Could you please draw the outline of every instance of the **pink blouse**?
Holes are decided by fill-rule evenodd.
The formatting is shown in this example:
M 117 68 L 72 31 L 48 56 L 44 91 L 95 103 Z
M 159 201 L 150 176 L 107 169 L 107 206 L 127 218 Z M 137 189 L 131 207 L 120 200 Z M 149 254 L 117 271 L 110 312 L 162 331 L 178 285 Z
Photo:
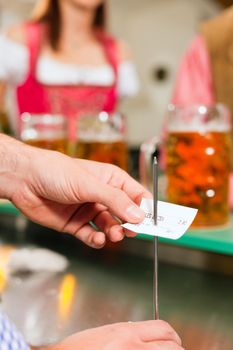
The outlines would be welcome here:
M 215 103 L 215 99 L 213 85 L 211 70 L 211 66 L 207 47 L 203 37 L 199 35 L 194 38 L 191 44 L 184 56 L 181 63 L 177 76 L 175 87 L 172 98 L 172 103 L 180 105 L 201 104 L 207 104 L 207 105 Z

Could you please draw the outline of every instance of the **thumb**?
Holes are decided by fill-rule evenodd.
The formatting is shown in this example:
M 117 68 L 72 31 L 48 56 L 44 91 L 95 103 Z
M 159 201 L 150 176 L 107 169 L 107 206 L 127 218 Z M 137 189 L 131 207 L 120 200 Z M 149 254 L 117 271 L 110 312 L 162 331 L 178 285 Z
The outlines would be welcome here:
M 95 184 L 93 189 L 91 192 L 92 193 L 91 197 L 91 201 L 95 201 L 104 205 L 108 208 L 111 213 L 115 215 L 123 221 L 134 223 L 138 223 L 143 221 L 145 215 L 143 210 L 138 207 L 130 198 L 126 193 L 120 189 L 111 186 L 107 184 L 100 184 L 98 181 L 98 184 Z

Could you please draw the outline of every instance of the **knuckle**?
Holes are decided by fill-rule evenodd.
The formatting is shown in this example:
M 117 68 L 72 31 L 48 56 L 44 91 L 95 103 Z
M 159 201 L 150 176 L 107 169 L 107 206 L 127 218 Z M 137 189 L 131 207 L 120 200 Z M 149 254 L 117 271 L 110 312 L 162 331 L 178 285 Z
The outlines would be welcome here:
M 162 320 L 158 320 L 160 321 L 157 321 L 159 327 L 163 328 L 163 329 L 172 332 L 170 331 L 174 332 L 172 328 L 168 322 Z
M 121 170 L 118 166 L 111 164 L 109 164 L 109 168 L 110 166 L 112 170 L 115 171 L 121 171 Z
M 169 340 L 173 340 L 179 344 L 181 344 L 181 340 L 177 333 L 176 332 L 170 325 L 170 324 L 165 321 L 161 320 L 157 321 L 159 322 L 158 326 L 161 327 L 162 330 L 166 339 Z
M 166 333 L 168 338 L 171 339 L 178 340 L 179 338 L 179 337 L 176 332 L 172 329 L 170 328 L 171 329 L 167 329 Z

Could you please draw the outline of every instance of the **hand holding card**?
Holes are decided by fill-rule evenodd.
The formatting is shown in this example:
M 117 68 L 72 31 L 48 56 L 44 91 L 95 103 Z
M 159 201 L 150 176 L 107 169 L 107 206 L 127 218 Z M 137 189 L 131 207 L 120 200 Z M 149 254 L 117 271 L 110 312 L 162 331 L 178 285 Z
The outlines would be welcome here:
M 174 204 L 158 201 L 158 205 L 157 226 L 154 225 L 153 216 L 153 200 L 144 198 L 141 203 L 140 208 L 144 210 L 145 214 L 145 218 L 142 223 L 138 224 L 132 224 L 128 223 L 121 225 L 125 228 L 134 232 L 144 234 L 161 237 L 172 239 L 176 240 L 183 236 L 188 229 L 192 223 L 196 215 L 198 210 L 193 208 L 186 207 Z

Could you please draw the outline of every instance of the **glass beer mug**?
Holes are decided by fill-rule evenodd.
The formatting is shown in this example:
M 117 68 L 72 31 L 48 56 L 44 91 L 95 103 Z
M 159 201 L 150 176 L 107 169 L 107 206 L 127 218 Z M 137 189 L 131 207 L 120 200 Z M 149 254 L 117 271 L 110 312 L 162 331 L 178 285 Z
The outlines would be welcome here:
M 51 150 L 60 151 L 58 152 L 67 153 L 67 125 L 65 117 L 61 115 L 49 114 L 37 114 L 23 113 L 21 116 L 20 135 L 20 139 L 24 142 L 30 145 Z
M 125 141 L 125 122 L 123 117 L 120 113 L 109 114 L 103 111 L 96 115 L 85 116 L 78 118 L 77 129 L 77 140 L 75 152 L 75 157 L 91 160 L 107 163 L 110 163 L 118 166 L 125 170 L 128 170 L 128 154 L 127 145 Z
M 228 202 L 231 155 L 231 138 L 230 133 L 231 127 L 229 111 L 222 104 L 212 106 L 197 105 L 186 107 L 180 107 L 169 104 L 167 116 L 167 134 L 161 148 L 162 162 L 164 166 L 166 177 L 166 200 L 173 203 L 191 207 L 198 208 L 198 213 L 193 224 L 194 227 L 206 227 L 222 225 L 227 223 L 229 219 L 229 207 Z M 145 164 L 141 164 L 141 168 L 145 168 Z

